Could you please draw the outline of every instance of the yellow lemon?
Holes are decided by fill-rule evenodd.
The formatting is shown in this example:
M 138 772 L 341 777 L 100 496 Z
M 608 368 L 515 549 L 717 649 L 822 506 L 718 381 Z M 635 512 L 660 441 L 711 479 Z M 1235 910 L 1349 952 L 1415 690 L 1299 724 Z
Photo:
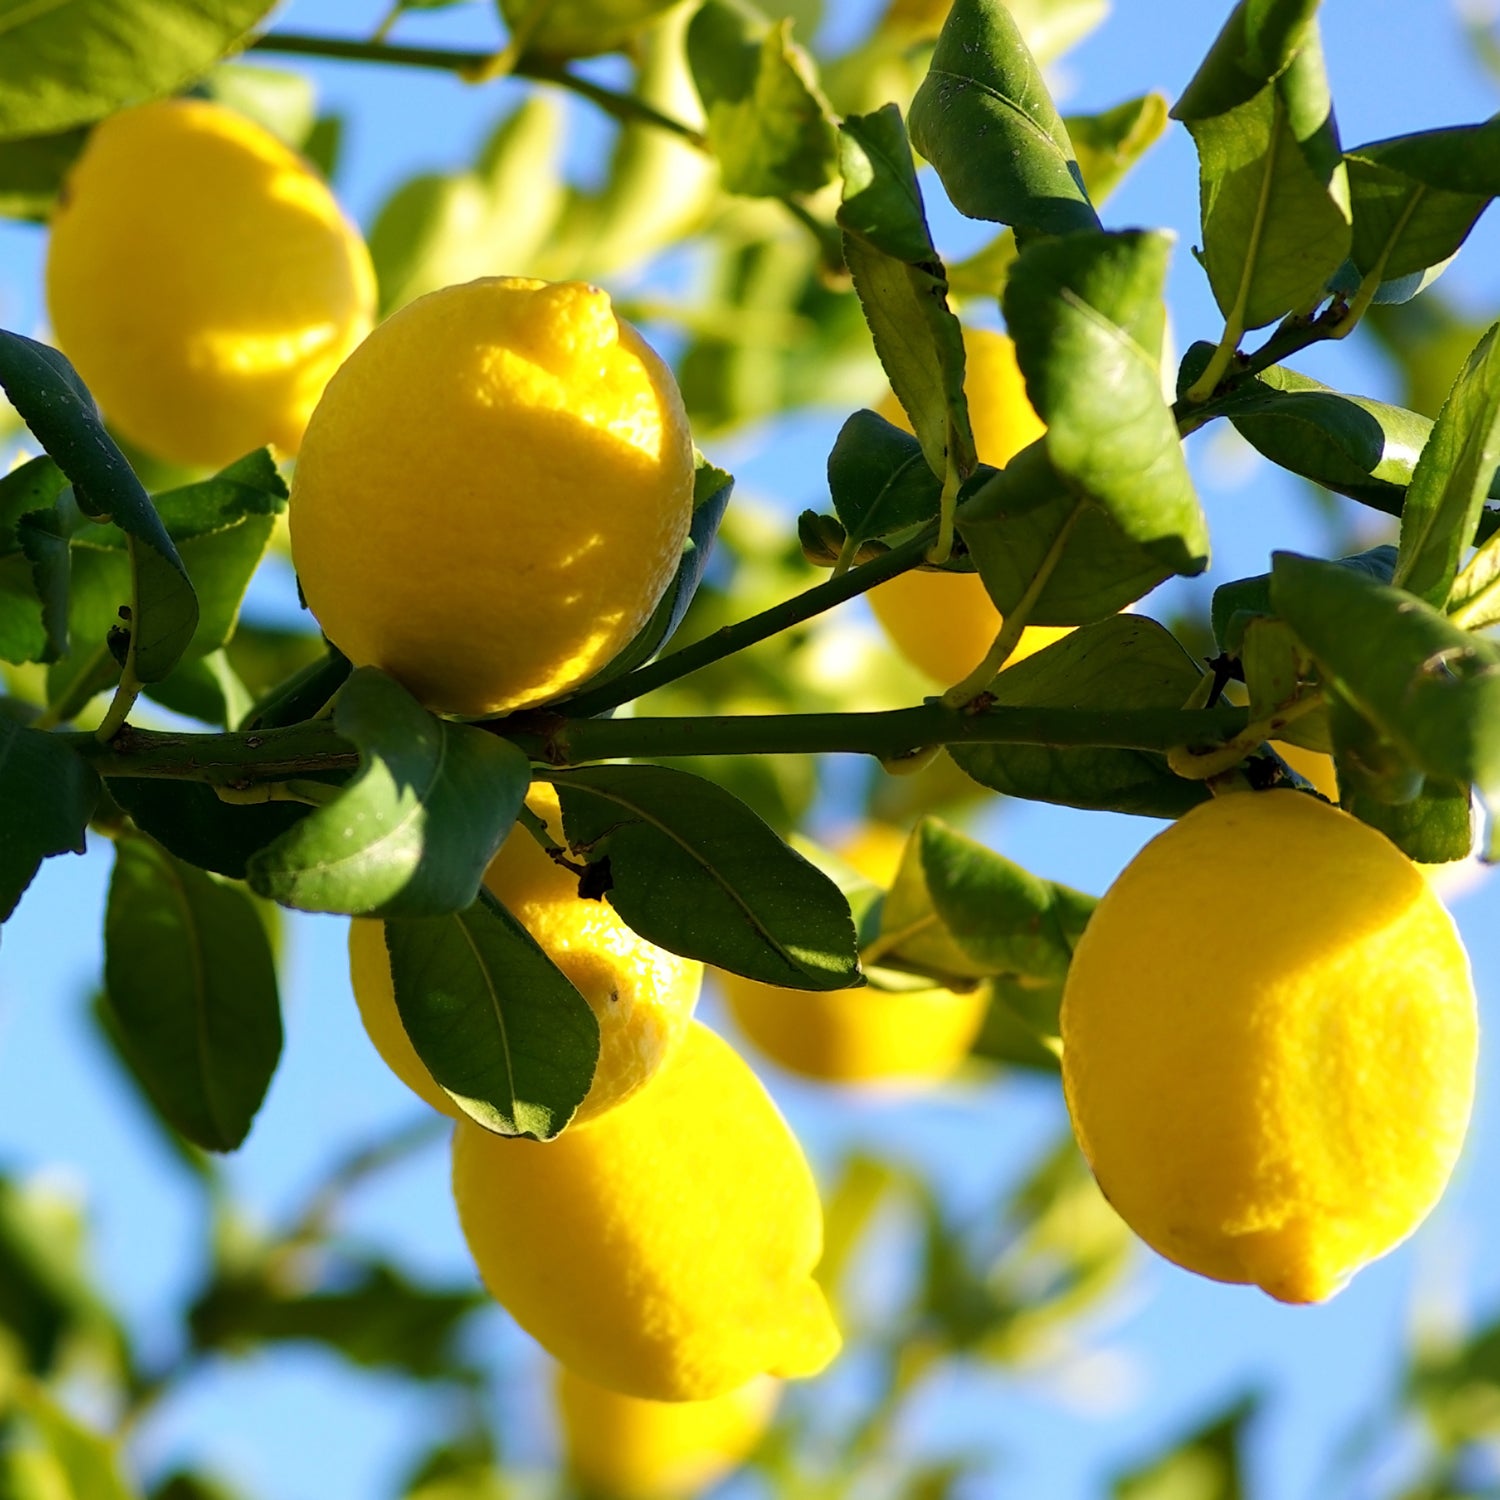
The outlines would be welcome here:
M 1063 1080 L 1077 1138 L 1106 1196 L 1140 1237 L 1177 1264 L 1217 1280 L 1256 1284 L 1282 1302 L 1317 1302 L 1335 1293 L 1358 1268 L 1405 1239 L 1439 1199 L 1461 1147 L 1472 1101 L 1476 1042 L 1475 1001 L 1467 958 L 1450 917 L 1415 867 L 1380 833 L 1305 793 L 1280 790 L 1226 795 L 1194 809 L 1147 845 L 1101 900 L 1074 955 L 1062 1002 Z
M 579 1125 L 622 1103 L 652 1078 L 686 1035 L 701 986 L 702 964 L 670 953 L 637 936 L 604 902 L 579 898 L 576 876 L 555 864 L 522 826 L 516 825 L 486 872 L 486 884 L 586 998 L 600 1026 L 600 1049 L 594 1079 L 572 1123 Z M 434 1108 L 458 1118 L 463 1113 L 431 1076 L 405 1032 L 397 1009 L 382 921 L 356 918 L 349 927 L 351 982 L 365 1029 L 383 1060 L 404 1083 Z M 562 832 L 557 796 L 548 784 L 536 784 L 527 801 L 559 840 Z
M 312 168 L 262 127 L 213 102 L 177 99 L 148 103 L 110 116 L 94 128 L 64 187 L 51 227 L 46 270 L 48 303 L 56 338 L 108 416 L 129 439 L 165 460 L 188 465 L 220 466 L 267 442 L 295 454 L 312 410 L 333 373 L 371 327 L 375 304 L 375 278 L 363 240 Z
M 977 575 L 912 570 L 868 591 L 869 602 L 890 640 L 907 660 L 938 683 L 957 683 L 980 665 L 999 631 L 1003 620 Z M 1046 431 L 1029 401 L 1011 340 L 1002 333 L 965 328 L 966 385 L 971 421 L 980 459 L 999 468 Z M 1028 626 L 1009 662 L 1014 664 L 1066 634 L 1070 627 Z M 893 394 L 888 394 L 878 408 L 882 416 L 910 431 L 910 423 Z
M 697 1401 L 722 1396 L 762 1373 L 789 1377 L 814 1375 L 836 1355 L 841 1341 L 822 1292 L 811 1274 L 821 1254 L 822 1218 L 815 1185 L 799 1145 L 752 1071 L 724 1041 L 697 1024 L 652 1084 L 620 1107 L 547 1143 L 492 1135 L 470 1121 L 459 1121 L 454 1139 L 453 1188 L 463 1233 L 489 1291 L 555 1357 L 595 1384 L 656 1401 Z
M 493 714 L 544 701 L 582 683 L 619 652 L 645 623 L 676 570 L 691 515 L 694 459 L 683 403 L 671 373 L 631 326 L 616 318 L 607 293 L 587 284 L 492 277 L 438 290 L 410 303 L 384 322 L 341 368 L 312 416 L 293 482 L 290 515 L 292 552 L 307 603 L 331 640 L 356 663 L 381 666 L 434 710 L 464 715 Z
M 615 1500 L 685 1500 L 704 1492 L 739 1466 L 758 1444 L 774 1414 L 781 1388 L 778 1381 L 762 1375 L 737 1389 L 707 1401 L 659 1402 L 623 1395 L 591 1383 L 565 1367 L 559 1367 L 556 1395 L 568 1470 L 585 1490 Z
M 769 985 L 727 972 L 718 975 L 729 1010 L 743 1033 L 763 1053 L 790 1071 L 822 1081 L 856 1084 L 924 1082 L 946 1077 L 963 1061 L 983 1023 L 989 998 L 984 988 L 963 994 L 943 988 L 888 992 L 870 987 L 813 993 Z M 837 852 L 857 871 L 883 887 L 895 878 L 906 836 L 888 825 L 872 822 L 859 829 Z

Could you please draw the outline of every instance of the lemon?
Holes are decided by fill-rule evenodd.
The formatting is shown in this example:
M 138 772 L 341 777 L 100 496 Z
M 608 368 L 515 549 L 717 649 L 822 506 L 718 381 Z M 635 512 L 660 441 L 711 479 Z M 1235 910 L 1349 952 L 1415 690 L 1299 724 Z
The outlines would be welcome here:
M 292 552 L 307 603 L 331 640 L 356 663 L 382 667 L 434 710 L 462 715 L 496 714 L 553 698 L 589 678 L 625 646 L 649 617 L 677 567 L 691 515 L 694 457 L 682 401 L 670 371 L 627 323 L 617 320 L 606 292 L 587 284 L 490 277 L 433 292 L 408 304 L 380 326 L 338 371 L 312 417 L 294 478 L 289 512 Z
M 719 1397 L 763 1373 L 788 1377 L 813 1375 L 831 1361 L 841 1343 L 823 1294 L 810 1273 L 821 1255 L 822 1221 L 816 1188 L 800 1147 L 752 1071 L 726 1043 L 697 1023 L 652 1084 L 620 1107 L 545 1144 L 490 1134 L 469 1120 L 459 1121 L 454 1138 L 453 1191 L 463 1232 L 486 1286 L 513 1317 L 555 1357 L 595 1384 L 656 1401 L 697 1401 Z
M 500 9 L 507 25 L 514 29 L 530 11 L 545 3 L 545 15 L 531 35 L 527 50 L 564 57 L 591 56 L 623 47 L 656 17 L 676 5 L 679 0 L 549 0 L 500 0 Z
M 599 1024 L 600 1050 L 593 1081 L 572 1122 L 575 1127 L 622 1103 L 651 1079 L 686 1035 L 701 986 L 703 965 L 670 953 L 640 938 L 604 902 L 579 898 L 577 876 L 555 864 L 518 823 L 487 870 L 484 881 L 587 1000 Z M 396 1004 L 383 922 L 373 919 L 353 919 L 349 939 L 351 982 L 365 1030 L 387 1066 L 425 1102 L 457 1119 L 462 1111 L 432 1077 L 405 1033 Z M 562 832 L 558 799 L 551 785 L 535 784 L 526 800 L 560 841 Z
M 54 335 L 107 415 L 126 437 L 160 458 L 184 465 L 220 466 L 267 442 L 295 454 L 308 419 L 330 376 L 372 326 L 376 282 L 363 240 L 310 166 L 259 125 L 210 102 L 178 99 L 148 103 L 110 116 L 93 129 L 65 184 L 51 227 L 45 274 Z
M 978 575 L 912 570 L 871 589 L 866 596 L 887 635 L 905 659 L 938 683 L 957 683 L 980 665 L 1001 627 L 1002 619 Z M 965 329 L 966 391 L 977 450 L 982 460 L 999 468 L 1046 430 L 1029 402 L 1010 338 L 992 331 Z M 1066 634 L 1070 627 L 1028 626 L 1008 663 L 1014 664 Z M 893 394 L 888 394 L 877 410 L 890 421 L 910 431 L 909 421 Z
M 742 1033 L 764 1054 L 791 1072 L 822 1081 L 855 1084 L 911 1083 L 945 1078 L 964 1060 L 983 1023 L 989 998 L 983 988 L 964 994 L 943 988 L 885 991 L 870 987 L 813 993 L 769 985 L 726 972 L 717 975 L 728 1007 Z M 839 846 L 838 853 L 853 868 L 877 884 L 888 887 L 896 876 L 906 836 L 888 825 L 870 821 Z
M 774 1415 L 781 1387 L 778 1381 L 762 1375 L 737 1389 L 707 1401 L 657 1402 L 619 1394 L 591 1383 L 565 1367 L 559 1367 L 556 1395 L 568 1470 L 584 1491 L 618 1500 L 686 1500 L 710 1488 L 740 1465 L 757 1445 Z
M 1278 790 L 1226 795 L 1196 808 L 1142 849 L 1100 902 L 1074 954 L 1062 1001 L 1063 1081 L 1075 1132 L 1106 1196 L 1141 1238 L 1177 1264 L 1220 1281 L 1255 1284 L 1286 1303 L 1320 1302 L 1412 1231 L 1440 1197 L 1462 1145 L 1472 1100 L 1476 1042 L 1475 1000 L 1467 959 L 1451 919 L 1418 871 L 1388 840 L 1349 815 L 1303 793 Z

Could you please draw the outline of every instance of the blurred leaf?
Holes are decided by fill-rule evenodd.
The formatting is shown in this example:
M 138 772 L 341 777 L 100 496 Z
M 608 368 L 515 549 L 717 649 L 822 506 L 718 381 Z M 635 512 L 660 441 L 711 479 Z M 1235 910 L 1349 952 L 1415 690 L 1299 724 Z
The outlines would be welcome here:
M 302 910 L 385 916 L 432 916 L 462 911 L 474 901 L 484 871 L 516 817 L 529 782 L 529 762 L 511 743 L 472 726 L 434 718 L 400 686 L 375 668 L 363 667 L 352 673 L 333 710 L 334 729 L 360 749 L 360 767 L 339 795 L 247 861 L 247 880 L 260 895 Z
M 254 64 L 225 62 L 216 67 L 204 77 L 195 92 L 253 120 L 294 150 L 301 150 L 313 127 L 316 117 L 316 86 L 309 74 Z
M 44 222 L 49 218 L 65 176 L 83 147 L 87 131 L 72 129 L 56 133 L 0 142 L 0 217 Z M 4 110 L 3 97 L 0 93 L 0 111 Z
M 1036 61 L 1044 66 L 1062 55 L 1101 25 L 1110 12 L 1110 0 L 1004 0 L 1008 9 L 1022 32 L 1027 46 Z
M 127 535 L 131 567 L 130 608 L 130 659 L 139 682 L 157 681 L 169 672 L 191 640 L 197 624 L 198 605 L 183 562 L 140 483 L 104 429 L 92 399 L 69 362 L 54 349 L 0 329 L 0 384 L 33 433 L 72 481 L 78 503 L 87 513 L 108 515 Z
M 99 797 L 100 781 L 91 766 L 54 735 L 21 727 L 15 720 L 0 714 L 0 842 L 0 923 L 9 918 L 44 858 L 65 852 L 84 853 L 86 828 Z
M 927 76 L 912 102 L 911 135 L 918 150 L 936 169 L 952 202 L 966 216 L 1009 224 L 1022 234 L 1064 235 L 1100 227 L 1085 192 L 1071 142 L 1014 18 L 1001 0 L 956 0 L 940 35 Z
M 462 1320 L 488 1300 L 478 1289 L 447 1290 L 421 1287 L 381 1260 L 356 1264 L 342 1286 L 303 1294 L 285 1292 L 261 1279 L 233 1279 L 217 1282 L 191 1310 L 190 1323 L 197 1345 L 207 1349 L 253 1347 L 268 1343 L 315 1342 L 332 1348 L 357 1365 L 400 1372 L 421 1379 L 451 1378 L 466 1371 L 455 1344 Z
M 1242 1451 L 1246 1426 L 1259 1407 L 1258 1397 L 1243 1397 L 1222 1413 L 1170 1447 L 1164 1454 L 1116 1478 L 1110 1491 L 1116 1500 L 1246 1500 Z
M 231 1151 L 244 1141 L 280 1056 L 282 1032 L 275 967 L 264 925 L 247 893 L 188 866 L 144 836 L 119 837 L 105 920 L 105 984 L 122 1051 L 157 1109 L 183 1135 L 206 1150 Z
M 12 0 L 0 22 L 7 38 L 0 56 L 0 139 L 28 137 L 96 120 L 122 105 L 170 94 L 204 73 L 217 60 L 234 49 L 273 7 L 273 0 L 75 0 L 66 6 L 17 4 Z
M 724 190 L 734 194 L 775 197 L 813 193 L 832 180 L 836 164 L 835 128 L 816 84 L 815 68 L 806 52 L 791 40 L 791 25 L 785 20 L 768 27 L 751 8 L 727 0 L 706 0 L 691 22 L 687 39 L 688 58 L 706 113 L 708 143 L 720 165 Z
M 1274 553 L 1270 600 L 1276 612 L 1290 623 L 1328 681 L 1418 769 L 1433 777 L 1464 784 L 1474 783 L 1490 796 L 1500 791 L 1500 647 L 1460 629 L 1411 594 L 1354 569 L 1286 552 Z
M 1090 897 L 1036 877 L 994 851 L 929 816 L 918 821 L 904 851 L 899 871 L 883 904 L 878 945 L 881 961 L 941 977 L 980 978 L 1003 974 L 1049 979 L 1064 974 L 1095 901 Z
M 588 1003 L 511 914 L 484 890 L 468 909 L 445 916 L 388 921 L 384 926 L 396 1000 L 403 1027 L 430 1074 L 471 1118 L 495 1133 L 551 1139 L 567 1125 L 590 1087 L 598 1057 L 599 1028 Z
M 226 653 L 221 649 L 204 656 L 185 659 L 167 678 L 148 687 L 147 696 L 173 711 L 220 728 L 233 729 L 253 705 L 250 695 L 229 664 Z
M 559 796 L 568 843 L 594 866 L 608 865 L 608 901 L 635 932 L 664 948 L 764 982 L 800 989 L 841 989 L 860 980 L 854 929 L 846 901 L 831 880 L 788 846 L 749 809 L 714 784 L 674 769 L 643 764 L 597 766 L 550 774 Z
M 237 674 L 252 692 L 263 698 L 302 669 L 327 659 L 330 648 L 317 632 L 282 628 L 242 617 L 227 651 Z
M 1007 282 L 1004 307 L 1031 403 L 1048 427 L 1040 442 L 1052 467 L 1076 497 L 1084 497 L 1104 511 L 1122 535 L 1175 573 L 1200 573 L 1208 562 L 1208 529 L 1187 471 L 1176 426 L 1160 389 L 1160 357 L 1165 315 L 1162 297 L 1170 239 L 1161 233 L 1077 234 L 1038 242 L 1023 251 Z M 982 498 L 969 506 L 969 527 L 986 516 Z M 1075 537 L 1069 549 L 1083 551 L 1081 540 Z
M 839 150 L 844 195 L 836 218 L 844 231 L 845 256 L 876 349 L 896 397 L 906 411 L 932 474 L 966 476 L 975 467 L 976 454 L 963 387 L 965 356 L 961 326 L 947 304 L 945 275 L 931 240 L 905 129 L 895 106 L 887 106 L 874 115 L 849 117 L 840 127 Z
M 46 1500 L 135 1500 L 136 1493 L 124 1478 L 117 1444 L 80 1423 L 34 1380 L 22 1379 L 11 1389 L 16 1406 L 26 1415 L 46 1454 L 55 1462 L 55 1471 L 64 1489 L 51 1488 Z
M 1309 14 L 1283 70 L 1250 98 L 1226 111 L 1203 112 L 1187 109 L 1194 85 L 1172 113 L 1186 123 L 1199 149 L 1203 262 L 1217 302 L 1231 330 L 1255 329 L 1319 300 L 1329 278 L 1345 260 L 1350 250 L 1350 187 L 1337 136 L 1316 22 Z M 1272 7 L 1242 5 L 1239 12 L 1267 13 Z M 1283 12 L 1304 8 L 1285 4 Z
M 1355 795 L 1346 809 L 1359 819 L 1380 830 L 1413 861 L 1436 866 L 1468 857 L 1474 842 L 1470 787 L 1428 779 L 1421 793 L 1410 802 L 1392 805 L 1364 795 Z
M 1080 628 L 1036 654 L 1007 668 L 989 689 L 997 705 L 1097 709 L 1180 708 L 1197 685 L 1201 673 L 1171 635 L 1155 621 L 1139 616 L 1119 616 Z M 1172 818 L 1209 797 L 1205 785 L 1174 776 L 1160 753 L 1128 749 L 993 745 L 952 746 L 949 753 L 972 778 L 995 791 L 1044 802 Z
M 1361 276 L 1377 270 L 1385 283 L 1444 264 L 1459 248 L 1492 198 L 1500 191 L 1500 120 L 1430 131 L 1369 143 L 1347 153 L 1354 222 L 1350 259 Z
M 232 1489 L 217 1479 L 195 1471 L 178 1469 L 172 1472 L 152 1488 L 147 1500 L 243 1500 L 242 1492 Z
M 862 1241 L 882 1204 L 900 1181 L 898 1173 L 891 1165 L 877 1157 L 855 1154 L 845 1160 L 831 1187 L 823 1194 L 824 1238 L 823 1252 L 815 1271 L 818 1282 L 838 1305 L 842 1300 L 840 1293 L 845 1278 L 854 1263 Z
M 1025 976 L 1002 976 L 990 981 L 990 1001 L 981 1030 L 971 1049 L 974 1054 L 1004 1064 L 1057 1074 L 1060 1070 L 1061 1041 L 1058 1017 L 1063 986 L 1060 979 L 1041 980 Z
M 1500 467 L 1500 357 L 1495 356 L 1500 323 L 1487 331 L 1460 373 L 1416 465 L 1403 506 L 1399 557 L 1393 582 L 1439 609 L 1446 605 L 1461 559 L 1473 541 L 1483 505 Z

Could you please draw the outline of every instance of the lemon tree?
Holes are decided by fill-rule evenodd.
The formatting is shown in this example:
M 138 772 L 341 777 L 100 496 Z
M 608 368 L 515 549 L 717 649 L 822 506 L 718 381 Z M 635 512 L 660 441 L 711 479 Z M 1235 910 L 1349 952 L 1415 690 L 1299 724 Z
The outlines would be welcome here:
M 205 1475 L 157 1473 L 142 1424 L 224 1352 L 306 1340 L 455 1397 L 401 1488 L 422 1500 L 513 1494 L 521 1481 L 468 1330 L 496 1304 L 560 1365 L 557 1482 L 599 1492 L 696 1494 L 745 1461 L 782 1494 L 950 1493 L 970 1459 L 914 1456 L 895 1437 L 921 1401 L 979 1361 L 1015 1374 L 1057 1350 L 1118 1283 L 1136 1237 L 1179 1267 L 1296 1303 L 1323 1300 L 1420 1226 L 1455 1167 L 1475 1092 L 1475 996 L 1466 957 L 1426 870 L 1493 856 L 1500 781 L 1500 370 L 1496 335 L 1434 287 L 1500 188 L 1500 129 L 1489 119 L 1350 145 L 1339 137 L 1315 4 L 1224 4 L 1221 34 L 1181 90 L 1064 117 L 1045 68 L 1103 15 L 1098 0 L 894 0 L 830 53 L 809 3 L 502 0 L 487 48 L 412 46 L 400 0 L 365 34 L 305 35 L 225 3 L 0 7 L 0 213 L 36 225 L 52 326 L 0 332 L 14 462 L 0 484 L 0 921 L 12 916 L 43 864 L 103 839 L 113 849 L 96 1022 L 161 1134 L 204 1183 L 205 1268 L 168 1364 L 137 1341 L 73 1252 L 82 1232 L 42 1189 L 0 1176 L 0 1490 L 24 1497 L 211 1496 Z M 394 1073 L 439 1112 L 335 1165 L 286 1222 L 252 1230 L 219 1163 L 265 1116 L 283 1050 L 281 913 L 351 921 L 352 986 L 369 1036 Z M 933 1091 L 1024 1072 L 1073 1122 L 977 1220 L 892 1150 L 809 1159 L 750 1064 L 756 1046 L 812 1083 L 923 1079 Z M 295 58 L 434 72 L 508 102 L 474 159 L 392 186 L 365 242 L 336 197 L 338 136 Z M 1266 526 L 1254 568 L 1195 593 L 1214 553 L 1184 444 L 1226 430 L 1321 494 L 1329 545 L 1291 550 Z M 437 1132 L 452 1135 L 452 1200 L 474 1270 L 433 1285 L 335 1229 L 345 1196 Z M 1044 879 L 979 836 L 996 798 L 1165 824 L 1107 892 Z M 1493 1331 L 1418 1355 L 1402 1400 L 1423 1422 L 1424 1495 L 1457 1495 L 1493 1408 Z M 1168 336 L 1173 234 L 1113 213 L 1109 195 L 1171 124 L 1197 150 L 1198 260 L 1213 316 Z M 724 468 L 741 432 L 822 403 L 840 414 L 815 501 L 793 523 L 767 515 Z M 1248 1405 L 1234 1405 L 1116 1491 L 1147 1497 L 1211 1472 L 1234 1494 Z M 1348 339 L 1397 351 L 1405 405 L 1315 380 L 1319 347 Z M 865 1261 L 895 1219 L 912 1272 L 872 1307 Z M 826 836 L 850 812 L 891 825 L 884 861 Z M 297 623 L 269 626 L 254 601 L 279 578 Z M 607 160 L 576 129 L 585 110 L 615 129 Z M 692 1020 L 704 965 L 729 1004 Z M 888 639 L 849 624 L 863 598 Z M 75 1402 L 82 1367 L 108 1399 Z M 955 216 L 977 249 L 948 253 Z

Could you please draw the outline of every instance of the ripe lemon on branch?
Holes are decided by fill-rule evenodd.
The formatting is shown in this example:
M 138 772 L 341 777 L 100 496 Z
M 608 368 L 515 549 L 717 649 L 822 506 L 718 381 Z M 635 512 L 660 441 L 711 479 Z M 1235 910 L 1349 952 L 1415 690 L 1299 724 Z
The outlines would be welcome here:
M 619 1107 L 546 1143 L 496 1136 L 468 1119 L 458 1121 L 453 1148 L 453 1191 L 464 1236 L 489 1291 L 553 1356 L 596 1385 L 655 1401 L 700 1401 L 722 1396 L 762 1373 L 791 1377 L 815 1375 L 836 1355 L 841 1341 L 823 1294 L 811 1274 L 822 1250 L 822 1217 L 815 1184 L 799 1145 L 752 1071 L 726 1043 L 698 1023 L 650 1086 Z
M 328 379 L 372 326 L 376 281 L 365 244 L 312 167 L 264 129 L 227 108 L 204 101 L 173 99 L 122 110 L 96 126 L 67 180 L 51 225 L 46 273 L 49 310 L 57 340 L 111 420 L 125 436 L 160 458 L 185 465 L 220 466 L 268 442 L 293 455 Z
M 1107 1197 L 1132 1229 L 1169 1260 L 1218 1281 L 1256 1284 L 1282 1302 L 1320 1302 L 1411 1233 L 1439 1199 L 1461 1148 L 1473 1098 L 1477 1025 L 1468 961 L 1452 920 L 1417 869 L 1383 835 L 1310 795 L 1278 790 L 1224 795 L 1196 808 L 1146 845 L 1102 898 L 1073 956 L 1062 1003 L 1063 1081 L 1077 1139 Z
M 596 286 L 489 277 L 436 291 L 407 305 L 381 325 L 340 369 L 312 416 L 294 477 L 289 511 L 292 554 L 308 605 L 330 639 L 357 665 L 378 665 L 435 711 L 472 716 L 502 713 L 551 699 L 584 682 L 618 653 L 645 623 L 677 567 L 691 517 L 694 458 L 683 402 L 669 370 Z
M 577 876 L 553 862 L 527 830 L 517 824 L 486 871 L 485 882 L 587 1000 L 599 1025 L 600 1051 L 592 1083 L 572 1122 L 575 1127 L 616 1106 L 647 1084 L 686 1036 L 701 986 L 703 965 L 663 950 L 635 934 L 604 901 L 579 898 Z M 457 1119 L 463 1113 L 432 1077 L 410 1041 L 397 1008 L 383 921 L 355 918 L 350 927 L 351 982 L 365 1029 L 387 1066 L 423 1100 Z M 528 805 L 560 840 L 562 831 L 558 799 L 551 785 L 536 783 L 528 796 Z
M 913 569 L 871 589 L 867 596 L 881 626 L 903 657 L 934 680 L 945 685 L 960 682 L 980 665 L 1001 627 L 1002 619 L 978 574 Z M 977 450 L 982 461 L 1000 467 L 1042 435 L 1046 428 L 1029 402 L 1012 341 L 1005 335 L 988 330 L 964 329 L 966 391 Z M 1009 660 L 1012 665 L 1064 635 L 1070 627 L 1028 626 Z M 910 432 L 910 423 L 893 394 L 887 394 L 878 408 L 880 415 Z

